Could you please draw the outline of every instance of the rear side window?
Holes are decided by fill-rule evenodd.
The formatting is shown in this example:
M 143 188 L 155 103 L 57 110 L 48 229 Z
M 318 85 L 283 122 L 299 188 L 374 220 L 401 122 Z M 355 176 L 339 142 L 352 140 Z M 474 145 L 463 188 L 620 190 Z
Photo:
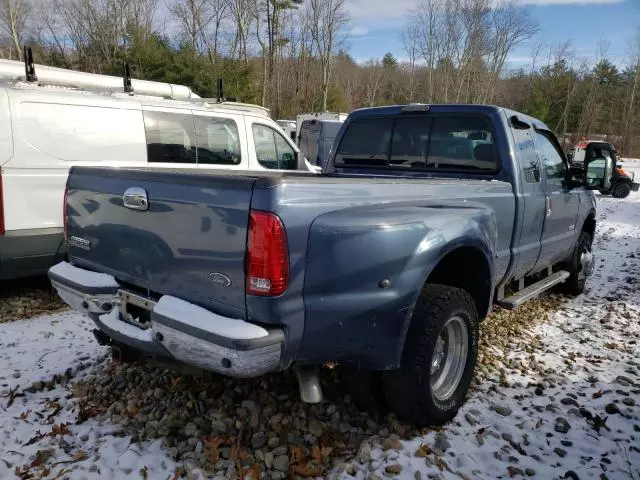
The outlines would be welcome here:
M 197 142 L 197 160 L 198 164 L 207 164 L 238 165 L 241 161 L 241 153 L 238 127 L 235 121 L 231 119 L 223 118 L 199 116 L 194 116 Z
M 433 116 L 405 116 L 361 119 L 354 121 L 347 129 L 338 148 L 335 161 L 336 165 L 368 167 L 383 167 L 391 169 L 401 169 L 412 168 L 434 170 L 457 171 L 494 172 L 498 169 L 498 160 L 489 121 L 485 117 L 467 116 Z
M 154 163 L 196 163 L 196 139 L 193 116 L 189 114 L 172 113 L 149 111 L 145 111 L 144 120 L 147 142 L 148 161 Z
M 538 156 L 535 147 L 531 131 L 531 128 L 523 129 L 516 129 L 512 129 L 517 151 L 517 156 L 522 169 L 523 177 L 526 183 L 538 183 L 540 180 L 540 169 Z

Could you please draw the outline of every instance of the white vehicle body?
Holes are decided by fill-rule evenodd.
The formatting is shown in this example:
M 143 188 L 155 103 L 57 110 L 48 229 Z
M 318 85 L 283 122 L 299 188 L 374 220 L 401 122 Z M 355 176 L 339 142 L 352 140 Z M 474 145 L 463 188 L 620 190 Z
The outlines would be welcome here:
M 296 117 L 296 144 L 299 144 L 300 138 L 300 133 L 301 127 L 303 122 L 309 120 L 327 120 L 344 122 L 347 118 L 349 114 L 343 113 L 322 112 L 313 113 L 301 114 Z
M 268 110 L 258 106 L 200 98 L 184 86 L 132 80 L 136 94 L 122 93 L 122 79 L 37 66 L 38 84 L 16 80 L 17 67 L 24 71 L 23 63 L 1 60 L 0 66 L 0 112 L 0 279 L 44 273 L 64 252 L 62 207 L 67 176 L 71 166 L 123 166 L 240 170 L 289 170 L 318 171 L 300 155 L 296 145 L 269 116 Z M 154 93 L 168 94 L 180 100 L 159 98 Z M 116 93 L 118 80 L 121 93 Z M 93 84 L 97 90 L 88 91 Z

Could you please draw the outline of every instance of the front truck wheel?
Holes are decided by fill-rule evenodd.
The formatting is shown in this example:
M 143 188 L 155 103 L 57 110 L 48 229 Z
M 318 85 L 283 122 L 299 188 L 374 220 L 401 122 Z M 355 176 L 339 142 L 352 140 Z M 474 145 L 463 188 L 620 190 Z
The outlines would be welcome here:
M 580 295 L 585 289 L 587 277 L 593 272 L 594 264 L 594 259 L 592 251 L 592 236 L 585 231 L 581 231 L 573 253 L 571 259 L 566 267 L 570 274 L 569 278 L 562 285 L 563 292 L 569 295 L 574 296 Z
M 473 298 L 463 289 L 433 284 L 424 287 L 417 303 L 406 338 L 400 368 L 389 372 L 383 372 L 383 388 L 389 408 L 400 418 L 418 426 L 441 425 L 453 418 L 464 401 L 472 378 L 478 352 L 478 315 Z

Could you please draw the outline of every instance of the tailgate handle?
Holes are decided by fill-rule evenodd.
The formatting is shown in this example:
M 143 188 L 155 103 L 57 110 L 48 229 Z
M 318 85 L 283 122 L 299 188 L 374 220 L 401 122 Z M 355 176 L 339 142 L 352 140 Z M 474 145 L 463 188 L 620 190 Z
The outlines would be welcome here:
M 130 187 L 124 192 L 123 199 L 123 203 L 125 207 L 135 210 L 139 210 L 144 211 L 148 210 L 149 204 L 146 190 L 140 187 Z

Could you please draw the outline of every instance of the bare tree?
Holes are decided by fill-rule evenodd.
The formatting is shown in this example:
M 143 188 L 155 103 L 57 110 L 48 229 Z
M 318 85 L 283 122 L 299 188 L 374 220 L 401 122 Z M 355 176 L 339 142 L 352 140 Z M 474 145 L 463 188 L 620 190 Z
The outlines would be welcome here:
M 490 41 L 493 48 L 488 56 L 488 75 L 482 101 L 486 103 L 490 102 L 494 95 L 495 84 L 503 70 L 506 59 L 516 46 L 531 38 L 538 32 L 539 28 L 537 24 L 529 18 L 526 10 L 522 7 L 517 6 L 513 0 L 502 0 L 491 10 L 491 28 Z
M 417 86 L 416 77 L 416 65 L 419 52 L 419 28 L 416 22 L 409 22 L 403 30 L 402 35 L 404 50 L 407 55 L 408 59 L 406 66 L 406 71 L 408 78 L 407 87 L 407 91 L 409 102 L 413 102 L 415 98 Z
M 628 89 L 626 97 L 622 137 L 621 144 L 621 149 L 626 155 L 630 147 L 633 132 L 634 116 L 634 110 L 636 97 L 640 84 L 640 30 L 631 46 L 632 50 L 629 72 L 631 75 L 631 84 Z
M 322 91 L 323 95 L 322 106 L 323 110 L 327 111 L 327 104 L 329 84 L 331 76 L 331 63 L 337 47 L 346 34 L 345 29 L 349 19 L 345 6 L 347 0 L 310 0 L 309 9 L 311 34 L 316 48 L 316 54 L 318 55 L 322 70 Z
M 212 64 L 216 63 L 218 53 L 221 26 L 223 22 L 230 14 L 232 0 L 174 0 L 169 9 L 172 15 L 176 18 L 181 32 L 188 40 L 194 52 L 207 55 Z
M 410 14 L 413 22 L 415 22 L 415 28 L 418 34 L 421 54 L 426 63 L 426 67 L 428 72 L 427 102 L 434 102 L 434 76 L 440 43 L 441 36 L 438 12 L 442 10 L 443 4 L 443 0 L 419 0 L 416 9 Z
M 232 43 L 231 54 L 232 58 L 242 59 L 248 65 L 248 48 L 250 31 L 253 20 L 253 0 L 232 0 L 230 7 L 231 16 L 235 29 L 235 34 Z
M 365 102 L 367 106 L 375 106 L 381 88 L 384 75 L 384 68 L 380 62 L 376 60 L 370 60 L 364 65 L 365 85 Z
M 15 55 L 18 60 L 22 59 L 21 50 L 21 42 L 26 23 L 31 10 L 31 5 L 24 0 L 2 0 L 2 4 L 0 4 L 0 20 L 2 23 L 2 29 L 10 40 L 9 58 L 13 58 L 13 51 L 15 48 Z

